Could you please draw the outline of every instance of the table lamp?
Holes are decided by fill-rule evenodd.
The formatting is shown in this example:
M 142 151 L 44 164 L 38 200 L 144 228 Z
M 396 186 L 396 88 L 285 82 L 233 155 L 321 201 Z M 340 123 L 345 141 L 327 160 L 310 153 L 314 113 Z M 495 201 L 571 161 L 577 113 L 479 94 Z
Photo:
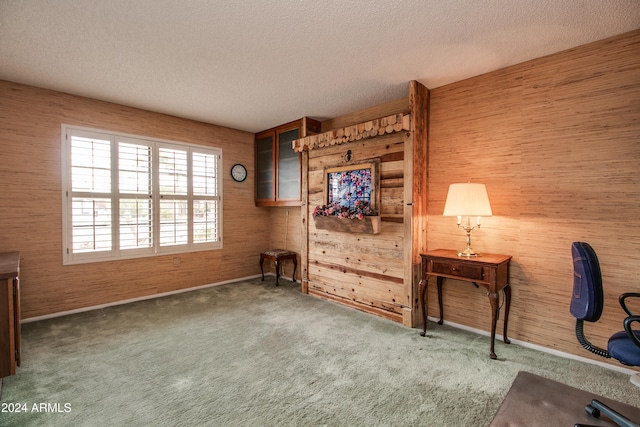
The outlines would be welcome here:
M 473 229 L 481 227 L 481 216 L 492 216 L 492 213 L 485 185 L 478 183 L 455 183 L 450 185 L 447 196 L 444 209 L 443 216 L 457 216 L 457 226 L 466 232 L 466 248 L 458 253 L 458 256 L 466 256 L 468 257 L 480 255 L 471 248 L 470 241 L 470 234 Z M 476 224 L 471 226 L 471 217 L 477 217 Z M 462 217 L 466 217 L 466 225 L 462 225 L 464 221 Z

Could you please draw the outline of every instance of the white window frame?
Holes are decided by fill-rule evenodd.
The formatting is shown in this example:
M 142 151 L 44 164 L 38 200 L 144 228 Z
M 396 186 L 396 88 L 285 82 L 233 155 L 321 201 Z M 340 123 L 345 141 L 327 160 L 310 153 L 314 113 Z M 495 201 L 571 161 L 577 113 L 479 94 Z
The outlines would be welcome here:
M 62 187 L 63 265 L 108 261 L 209 250 L 223 249 L 222 214 L 223 199 L 222 150 L 218 148 L 158 139 L 91 128 L 62 124 Z M 187 201 L 187 241 L 176 244 L 160 244 L 160 203 L 164 194 L 160 194 L 159 175 L 159 153 L 161 149 L 184 151 L 187 157 L 187 192 L 174 196 L 167 196 L 167 199 L 178 199 Z M 110 141 L 111 165 L 111 185 L 110 192 L 72 191 L 72 176 L 71 141 L 72 135 L 91 137 Z M 82 251 L 74 252 L 73 248 L 72 203 L 74 197 L 81 197 L 110 199 L 111 203 L 111 248 L 107 250 Z M 130 199 L 151 199 L 151 242 L 149 247 L 120 248 L 120 195 Z M 119 184 L 119 146 L 120 142 L 130 144 L 138 144 L 151 149 L 151 172 L 149 194 L 121 192 Z M 213 206 L 213 214 L 215 226 L 214 240 L 194 242 L 194 214 L 194 200 Z M 203 194 L 196 190 L 194 195 L 193 162 L 194 154 L 214 161 L 215 180 L 210 194 Z

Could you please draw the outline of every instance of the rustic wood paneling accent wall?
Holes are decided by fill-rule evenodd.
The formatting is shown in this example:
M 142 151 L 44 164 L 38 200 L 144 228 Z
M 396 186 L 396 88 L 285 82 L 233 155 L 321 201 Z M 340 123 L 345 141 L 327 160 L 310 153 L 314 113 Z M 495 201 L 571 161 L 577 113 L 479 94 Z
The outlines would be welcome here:
M 403 308 L 413 306 L 404 283 L 404 227 L 403 223 L 404 201 L 404 133 L 396 133 L 366 140 L 309 151 L 308 184 L 308 220 L 309 224 L 308 263 L 308 290 L 310 294 L 315 294 L 402 322 Z M 316 229 L 311 213 L 315 206 L 324 204 L 324 168 L 364 163 L 375 159 L 380 159 L 380 200 L 381 232 L 377 235 L 338 232 Z M 344 156 L 347 149 L 352 151 L 352 160 L 346 163 Z
M 303 197 L 304 203 L 301 220 L 303 262 L 301 290 L 401 322 L 411 322 L 411 286 L 405 284 L 406 258 L 405 234 L 408 226 L 404 224 L 405 212 L 405 163 L 407 146 L 406 141 L 412 132 L 400 132 L 364 140 L 353 141 L 303 152 Z M 324 204 L 324 168 L 360 164 L 375 159 L 379 159 L 380 189 L 380 213 L 382 221 L 380 234 L 369 234 L 347 233 L 316 229 L 311 212 L 315 206 Z M 351 126 L 391 114 L 404 114 L 410 111 L 409 98 L 404 98 L 322 122 L 322 132 Z M 353 157 L 347 162 L 344 157 L 347 150 L 351 150 Z
M 0 156 L 3 166 L 0 170 L 3 202 L 0 208 L 0 251 L 21 251 L 22 317 L 28 318 L 167 292 L 259 274 L 258 254 L 269 247 L 269 216 L 254 206 L 253 183 L 254 173 L 253 134 L 113 104 L 8 82 L 0 80 Z M 223 148 L 223 237 L 224 249 L 215 251 L 208 251 L 117 261 L 66 266 L 62 266 L 61 169 L 61 123 L 78 125 Z M 233 163 L 243 163 L 248 169 L 249 179 L 242 183 L 233 182 L 228 171 Z
M 486 183 L 494 217 L 484 218 L 482 228 L 472 232 L 472 243 L 475 250 L 513 255 L 510 276 L 513 293 L 508 337 L 602 361 L 581 348 L 574 336 L 575 322 L 569 311 L 573 277 L 570 247 L 572 241 L 587 241 L 594 247 L 600 259 L 604 280 L 606 302 L 603 317 L 599 323 L 586 325 L 587 337 L 605 349 L 608 335 L 622 329 L 623 312 L 616 299 L 620 293 L 640 290 L 640 86 L 640 30 L 431 90 L 429 153 L 429 209 L 428 248 L 464 248 L 464 233 L 456 228 L 455 219 L 441 217 L 449 183 L 470 181 Z M 451 281 L 445 284 L 444 298 L 445 320 L 487 331 L 489 327 L 489 304 L 484 291 L 469 284 Z M 433 282 L 428 293 L 430 314 L 437 314 L 437 299 Z

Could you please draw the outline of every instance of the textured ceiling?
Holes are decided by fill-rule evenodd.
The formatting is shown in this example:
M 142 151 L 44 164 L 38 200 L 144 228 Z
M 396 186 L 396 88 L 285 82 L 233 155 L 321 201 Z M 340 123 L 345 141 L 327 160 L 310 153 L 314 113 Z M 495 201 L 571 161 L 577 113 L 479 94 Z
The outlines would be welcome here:
M 254 132 L 305 116 L 326 119 L 407 95 L 409 80 L 418 80 L 429 89 L 600 39 L 640 28 L 640 0 L 631 0 L 263 0 L 0 0 L 0 79 L 32 85 Z

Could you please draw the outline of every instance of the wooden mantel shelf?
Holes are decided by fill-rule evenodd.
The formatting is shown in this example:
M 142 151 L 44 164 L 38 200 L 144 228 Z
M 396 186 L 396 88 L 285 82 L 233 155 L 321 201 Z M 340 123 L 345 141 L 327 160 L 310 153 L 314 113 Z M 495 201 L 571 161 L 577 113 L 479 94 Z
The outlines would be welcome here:
M 292 143 L 294 151 L 299 152 L 325 147 L 342 144 L 348 142 L 365 139 L 392 133 L 411 130 L 411 121 L 410 114 L 396 114 L 341 128 L 314 135 L 309 136 L 295 140 Z

